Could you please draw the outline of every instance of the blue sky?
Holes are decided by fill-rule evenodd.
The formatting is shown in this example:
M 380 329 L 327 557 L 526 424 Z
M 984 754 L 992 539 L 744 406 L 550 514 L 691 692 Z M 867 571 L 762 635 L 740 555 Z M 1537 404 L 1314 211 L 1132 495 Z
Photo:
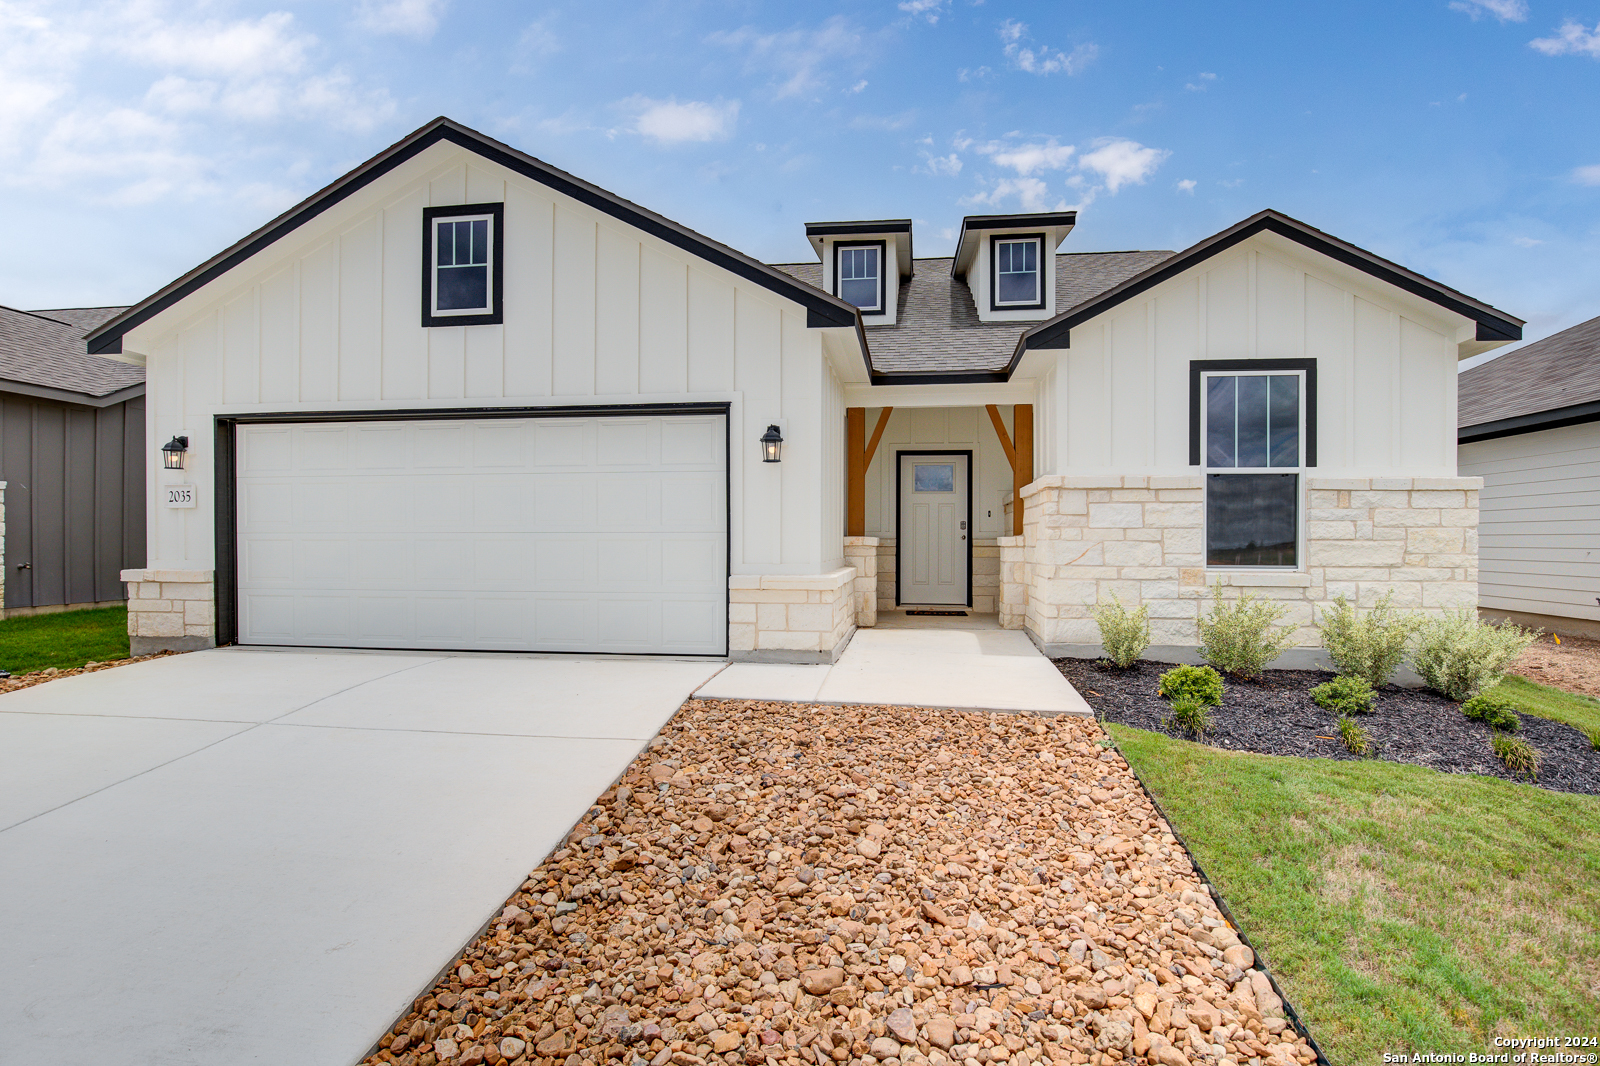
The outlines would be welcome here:
M 998 0 L 858 0 L 839 2 L 492 3 L 469 0 L 305 0 L 79 3 L 72 0 L 0 0 L 0 303 L 29 308 L 136 301 L 437 114 L 446 114 L 767 261 L 806 259 L 805 221 L 912 216 L 918 255 L 947 254 L 962 214 L 1077 206 L 1081 221 L 1063 249 L 1182 248 L 1264 207 L 1275 207 L 1528 319 L 1530 340 L 1600 314 L 1600 0 L 1422 0 L 1412 3 L 1027 3 Z

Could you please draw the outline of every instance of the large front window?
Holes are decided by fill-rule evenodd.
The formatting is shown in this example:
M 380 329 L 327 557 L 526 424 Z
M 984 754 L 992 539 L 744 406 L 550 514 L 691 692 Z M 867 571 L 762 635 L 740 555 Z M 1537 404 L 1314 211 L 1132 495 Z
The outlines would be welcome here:
M 881 245 L 842 245 L 837 249 L 838 296 L 865 312 L 878 312 L 883 310 L 883 278 L 882 271 L 883 249 Z
M 1206 563 L 1213 567 L 1298 567 L 1300 490 L 1304 466 L 1304 373 L 1255 372 L 1204 375 L 1204 459 L 1206 470 Z

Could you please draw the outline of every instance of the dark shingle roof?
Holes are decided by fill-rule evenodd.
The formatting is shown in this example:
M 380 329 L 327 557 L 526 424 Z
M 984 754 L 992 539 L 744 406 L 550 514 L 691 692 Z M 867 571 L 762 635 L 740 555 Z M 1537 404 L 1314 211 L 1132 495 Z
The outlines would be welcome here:
M 1462 372 L 1458 380 L 1458 426 L 1467 427 L 1600 401 L 1600 318 L 1592 319 Z
M 10 382 L 76 393 L 93 398 L 102 397 L 144 383 L 145 373 L 143 367 L 84 353 L 84 337 L 92 326 L 70 323 L 42 314 L 0 307 L 0 391 Z M 105 321 L 123 308 L 98 308 L 94 309 L 70 309 L 72 315 L 87 315 L 89 311 L 102 312 L 95 322 Z
M 952 258 L 916 259 L 913 277 L 901 280 L 895 325 L 867 325 L 866 331 L 875 373 L 998 373 L 1006 370 L 1020 334 L 1035 322 L 982 323 L 971 293 L 964 280 L 951 276 Z M 1063 311 L 1100 293 L 1172 255 L 1168 250 L 1057 254 L 1056 263 L 1056 307 Z M 822 286 L 821 263 L 774 264 L 806 284 Z
M 86 333 L 126 310 L 127 306 L 107 306 L 105 307 L 89 307 L 36 310 L 29 313 L 81 328 Z

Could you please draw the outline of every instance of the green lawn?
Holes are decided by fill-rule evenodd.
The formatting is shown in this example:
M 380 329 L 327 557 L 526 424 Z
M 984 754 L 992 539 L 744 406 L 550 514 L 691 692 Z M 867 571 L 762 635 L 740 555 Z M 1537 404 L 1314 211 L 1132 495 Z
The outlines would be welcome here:
M 81 666 L 90 661 L 109 661 L 129 657 L 126 607 L 110 607 L 12 618 L 0 620 L 0 668 L 17 675 L 52 667 L 67 669 Z
M 1495 1035 L 1600 1034 L 1600 798 L 1557 793 L 1530 786 L 1394 763 L 1286 758 L 1222 751 L 1114 724 L 1107 727 L 1230 905 L 1335 1066 L 1371 1066 L 1386 1050 L 1484 1052 Z
M 1571 725 L 1588 735 L 1600 748 L 1600 700 L 1535 683 L 1517 675 L 1510 675 L 1491 690 L 1513 699 L 1526 713 Z

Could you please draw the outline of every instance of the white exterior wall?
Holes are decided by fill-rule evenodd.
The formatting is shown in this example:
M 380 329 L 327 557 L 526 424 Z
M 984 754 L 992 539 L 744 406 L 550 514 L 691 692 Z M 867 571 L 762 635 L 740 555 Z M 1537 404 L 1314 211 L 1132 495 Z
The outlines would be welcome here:
M 821 332 L 805 328 L 805 309 L 539 184 L 448 144 L 436 145 L 125 337 L 126 350 L 148 357 L 148 440 L 189 435 L 188 470 L 168 472 L 151 465 L 148 566 L 161 569 L 213 570 L 213 415 L 241 413 L 718 401 L 730 402 L 733 574 L 817 574 L 840 567 L 842 559 L 842 391 L 823 357 Z M 423 328 L 420 323 L 422 208 L 433 205 L 504 201 L 504 325 Z M 158 484 L 181 481 L 197 485 L 200 506 L 188 511 L 163 508 Z M 781 425 L 785 439 L 782 464 L 761 464 L 757 440 L 769 422 Z
M 1315 358 L 1318 371 L 1318 477 L 1455 477 L 1456 329 L 1444 313 L 1353 270 L 1265 234 L 1227 251 L 1071 330 L 1071 348 L 1040 355 L 1036 466 L 1038 474 L 1162 476 L 1198 472 L 1189 465 L 1189 361 L 1220 359 Z
M 1480 606 L 1489 610 L 1575 619 L 1600 625 L 1600 463 L 1600 423 L 1589 423 L 1465 444 L 1459 448 L 1461 475 L 1482 477 L 1484 484 L 1480 497 L 1479 570 Z

